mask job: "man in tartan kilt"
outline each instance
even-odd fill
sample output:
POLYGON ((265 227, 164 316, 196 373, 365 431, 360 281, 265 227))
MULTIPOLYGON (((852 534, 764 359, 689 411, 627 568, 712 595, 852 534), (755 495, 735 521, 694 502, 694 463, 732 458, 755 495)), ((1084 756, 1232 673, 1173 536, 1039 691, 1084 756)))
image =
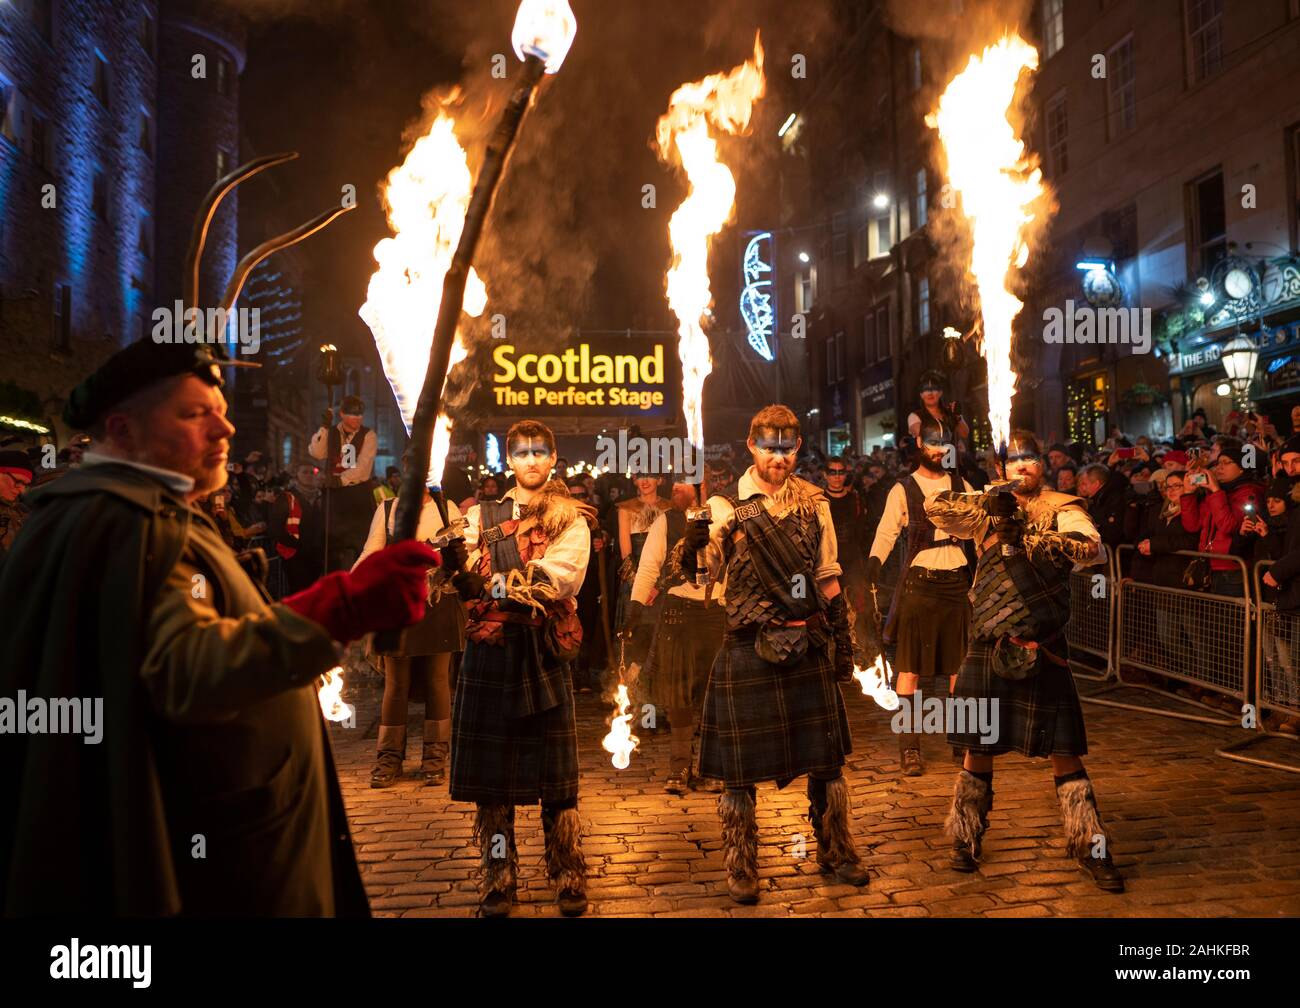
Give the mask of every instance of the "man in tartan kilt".
POLYGON ((541 803, 547 869, 562 914, 576 917, 587 909, 585 861, 581 849, 577 801, 579 776, 573 695, 566 659, 576 656, 582 639, 574 600, 584 580, 589 557, 591 509, 573 500, 562 482, 547 480, 557 458, 552 431, 537 420, 516 422, 507 433, 508 463, 518 484, 501 499, 470 507, 464 532, 470 560, 468 569, 452 580, 469 606, 466 646, 453 700, 450 794, 453 800, 476 802, 475 837, 481 852, 480 916, 508 916, 517 888, 518 859, 514 835, 515 805, 541 803))
POLYGON ((1112 861, 1109 837, 1100 819, 1092 786, 1080 757, 1088 751, 1080 702, 1069 669, 1065 628, 1070 616, 1069 576, 1075 564, 1092 562, 1099 553, 1100 537, 1080 498, 1044 488, 1042 451, 1034 434, 1017 430, 1010 435, 1003 478, 981 493, 941 492, 925 506, 933 525, 955 537, 972 539, 981 550, 971 594, 972 609, 970 644, 956 683, 955 698, 989 706, 996 731, 981 736, 970 724, 949 724, 948 739, 965 754, 945 828, 954 841, 949 864, 962 873, 976 871, 992 802, 993 757, 1012 751, 1051 760, 1070 853, 1103 891, 1123 891, 1123 879, 1112 861))
POLYGON ((758 900, 756 783, 775 780, 779 788, 805 774, 819 867, 846 883, 861 886, 868 882, 850 830, 849 792, 841 770, 852 747, 847 716, 838 683, 852 681, 854 662, 850 610, 839 586, 836 539, 828 502, 818 488, 792 475, 801 442, 797 417, 787 407, 773 404, 752 419, 747 443, 754 463, 738 481, 736 497, 712 496, 709 501, 710 520, 692 521, 670 559, 692 580, 701 561, 712 578, 724 581, 726 632, 705 692, 701 726, 699 774, 724 780, 720 806, 729 895, 740 904, 758 900))

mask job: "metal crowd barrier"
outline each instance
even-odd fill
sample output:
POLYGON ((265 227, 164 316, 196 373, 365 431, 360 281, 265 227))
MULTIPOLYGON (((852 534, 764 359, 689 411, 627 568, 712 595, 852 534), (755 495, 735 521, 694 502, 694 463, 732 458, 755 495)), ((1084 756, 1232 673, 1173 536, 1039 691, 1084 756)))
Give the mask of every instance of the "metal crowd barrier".
POLYGON ((1077 565, 1070 575, 1071 618, 1065 629, 1071 657, 1071 669, 1076 677, 1102 682, 1110 680, 1115 675, 1113 650, 1115 610, 1112 600, 1117 580, 1114 558, 1106 544, 1101 544, 1101 561, 1086 565, 1077 565), (1076 656, 1081 653, 1102 659, 1104 666, 1100 670, 1079 661, 1076 656), (1096 579, 1099 574, 1104 578, 1100 584, 1096 579))
MULTIPOLYGON (((1245 564, 1239 557, 1179 550, 1179 557, 1229 560, 1241 571, 1243 594, 1237 597, 1164 587, 1118 576, 1118 591, 1112 595, 1115 618, 1114 650, 1112 662, 1116 683, 1083 698, 1086 702, 1219 726, 1239 725, 1241 716, 1228 716, 1211 706, 1125 675, 1126 670, 1140 669, 1237 699, 1239 708, 1246 703, 1249 688, 1252 603, 1247 591, 1249 580, 1245 564), (1208 712, 1196 714, 1109 699, 1103 695, 1121 689, 1139 689, 1208 712)), ((1115 574, 1124 569, 1126 556, 1134 553, 1135 546, 1124 544, 1115 553, 1115 574)))
POLYGON ((1299 773, 1299 766, 1241 754, 1246 750, 1270 738, 1279 738, 1294 742, 1295 736, 1268 730, 1264 724, 1263 710, 1283 712, 1300 717, 1300 621, 1300 612, 1279 611, 1273 602, 1264 601, 1263 575, 1274 561, 1262 561, 1255 565, 1253 582, 1257 616, 1257 628, 1254 654, 1255 662, 1254 693, 1256 716, 1254 730, 1250 736, 1219 749, 1216 754, 1231 760, 1299 773))

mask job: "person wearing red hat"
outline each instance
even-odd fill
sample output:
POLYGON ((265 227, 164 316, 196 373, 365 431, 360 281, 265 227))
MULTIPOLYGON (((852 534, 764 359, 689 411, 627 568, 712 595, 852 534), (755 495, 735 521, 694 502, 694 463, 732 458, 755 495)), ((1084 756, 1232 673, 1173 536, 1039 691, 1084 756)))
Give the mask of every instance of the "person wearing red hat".
POLYGON ((0 569, 0 631, 10 658, 0 669, 0 697, 92 699, 98 738, 77 727, 59 733, 42 729, 0 734, 0 912, 8 915, 187 916, 363 916, 369 914, 318 699, 317 680, 339 662, 340 645, 371 631, 400 629, 423 616, 428 567, 464 563, 463 541, 439 551, 412 540, 381 549, 351 572, 335 572, 277 604, 229 547, 196 503, 225 484, 232 426, 226 416, 219 360, 204 346, 139 342, 120 351, 71 393, 63 418, 92 437, 80 467, 30 493, 31 514, 0 569))

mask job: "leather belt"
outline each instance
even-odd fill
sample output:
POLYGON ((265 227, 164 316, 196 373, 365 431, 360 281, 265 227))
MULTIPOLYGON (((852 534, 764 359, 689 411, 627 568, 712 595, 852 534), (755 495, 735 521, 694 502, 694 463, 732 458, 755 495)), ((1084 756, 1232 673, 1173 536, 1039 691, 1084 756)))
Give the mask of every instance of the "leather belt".
POLYGON ((1008 636, 1008 638, 1013 644, 1031 650, 1038 651, 1044 657, 1053 663, 1061 667, 1070 668, 1068 661, 1052 653, 1044 646, 1038 642, 1026 640, 1013 636, 1008 636))
POLYGON ((939 583, 969 582, 968 568, 964 566, 953 569, 933 569, 920 566, 911 566, 908 573, 909 577, 914 575, 924 580, 939 583))
POLYGON ((512 613, 491 609, 476 618, 476 622, 509 623, 538 628, 544 626, 541 618, 519 613, 512 613))

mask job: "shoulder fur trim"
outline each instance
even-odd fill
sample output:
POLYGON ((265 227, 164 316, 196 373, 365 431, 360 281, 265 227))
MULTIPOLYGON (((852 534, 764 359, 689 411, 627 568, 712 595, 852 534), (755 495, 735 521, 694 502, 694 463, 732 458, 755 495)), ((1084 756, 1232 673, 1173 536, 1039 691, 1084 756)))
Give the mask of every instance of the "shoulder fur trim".
POLYGON ((566 485, 558 479, 552 479, 542 487, 529 506, 528 513, 535 521, 548 540, 554 540, 566 530, 573 522, 581 519, 593 530, 597 524, 595 510, 588 505, 580 503, 570 496, 566 485))

